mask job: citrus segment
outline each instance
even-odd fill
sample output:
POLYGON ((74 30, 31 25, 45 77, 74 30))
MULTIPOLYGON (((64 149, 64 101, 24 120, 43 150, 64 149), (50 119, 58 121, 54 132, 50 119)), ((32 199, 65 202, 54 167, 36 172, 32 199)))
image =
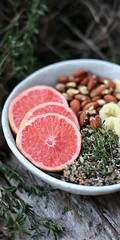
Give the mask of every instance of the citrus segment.
POLYGON ((81 137, 80 132, 74 122, 69 119, 69 118, 59 114, 53 113, 48 114, 44 114, 36 116, 27 121, 23 126, 18 132, 16 139, 16 143, 17 147, 22 154, 31 162, 39 168, 46 171, 50 171, 54 172, 63 170, 66 164, 69 164, 74 161, 77 157, 80 151, 81 145, 81 137))
POLYGON ((48 86, 34 86, 24 91, 14 98, 10 105, 8 114, 8 118, 11 128, 15 134, 18 132, 18 128, 21 121, 25 114, 32 108, 37 105, 41 103, 48 102, 50 101, 64 103, 62 104, 68 105, 67 101, 66 100, 63 96, 63 95, 53 88, 48 86))
POLYGON ((79 125, 78 120, 76 116, 72 110, 68 107, 63 104, 54 102, 49 102, 41 104, 40 104, 31 109, 30 111, 26 113, 21 122, 19 128, 21 128, 24 124, 27 121, 33 117, 41 114, 50 113, 57 113, 65 116, 69 118, 75 123, 78 128, 79 128, 79 125))

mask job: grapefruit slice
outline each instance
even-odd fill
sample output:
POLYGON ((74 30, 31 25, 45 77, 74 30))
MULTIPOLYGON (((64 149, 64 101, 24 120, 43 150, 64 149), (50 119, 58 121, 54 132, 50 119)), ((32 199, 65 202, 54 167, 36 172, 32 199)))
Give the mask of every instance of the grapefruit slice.
POLYGON ((54 113, 42 114, 34 117, 27 121, 18 132, 16 139, 16 145, 20 152, 32 163, 39 168, 45 171, 50 172, 55 172, 63 170, 66 164, 72 163, 77 157, 80 151, 81 147, 81 135, 79 130, 73 121, 66 117, 62 115, 54 113))
POLYGON ((19 126, 20 129, 24 124, 27 121, 33 117, 41 114, 50 113, 57 113, 65 116, 69 118, 75 123, 78 128, 80 128, 79 125, 78 120, 76 116, 72 110, 68 107, 61 103, 52 102, 48 102, 46 103, 40 104, 36 106, 26 113, 21 122, 19 126))
POLYGON ((12 131, 16 134, 17 134, 19 125, 22 119, 27 112, 32 108, 37 105, 42 103, 51 101, 55 102, 59 102, 64 104, 68 106, 68 104, 66 100, 63 95, 53 88, 48 86, 34 86, 24 91, 14 98, 10 105, 8 113, 8 118, 12 131))

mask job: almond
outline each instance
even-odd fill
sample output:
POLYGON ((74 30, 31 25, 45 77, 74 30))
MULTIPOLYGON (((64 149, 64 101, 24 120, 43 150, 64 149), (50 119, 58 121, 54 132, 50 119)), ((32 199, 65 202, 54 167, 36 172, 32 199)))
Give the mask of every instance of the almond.
POLYGON ((95 119, 97 123, 97 127, 100 127, 101 123, 101 119, 99 115, 97 115, 96 114, 95 119))
POLYGON ((67 83, 68 81, 68 77, 64 76, 60 76, 62 77, 58 77, 57 81, 60 83, 67 83))
POLYGON ((77 114, 80 110, 80 104, 79 100, 75 99, 70 102, 70 107, 74 112, 75 113, 77 114))
POLYGON ((115 96, 111 95, 106 95, 105 94, 104 99, 106 102, 107 103, 112 102, 117 103, 117 100, 115 96))
POLYGON ((100 96, 94 96, 96 97, 92 97, 91 101, 94 102, 95 102, 101 98, 100 96))
POLYGON ((85 69, 78 69, 80 70, 76 70, 73 74, 74 77, 84 77, 88 75, 88 71, 85 69))
POLYGON ((73 97, 76 99, 77 99, 81 101, 89 100, 91 99, 87 96, 82 94, 77 94, 73 97))
POLYGON ((91 126, 92 126, 96 129, 100 127, 101 121, 100 117, 99 116, 99 115, 94 116, 96 117, 90 117, 90 120, 89 121, 91 126))
POLYGON ((116 88, 116 84, 111 80, 109 80, 108 86, 114 89, 116 88))
POLYGON ((85 111, 82 111, 79 117, 79 121, 80 127, 82 127, 86 126, 86 125, 88 121, 88 116, 87 111, 83 110, 85 111))
POLYGON ((72 74, 70 77, 69 75, 68 81, 70 82, 74 82, 79 83, 80 80, 79 77, 74 77, 72 74))
POLYGON ((90 117, 89 124, 90 122, 90 126, 93 126, 96 130, 97 128, 97 123, 95 119, 95 117, 90 117))
POLYGON ((80 80, 80 86, 86 86, 88 84, 89 78, 88 77, 84 77, 82 80, 81 82, 80 80))
POLYGON ((91 102, 89 101, 91 100, 87 99, 81 103, 81 108, 83 108, 88 104, 91 102))
POLYGON ((92 110, 97 109, 98 105, 98 103, 96 102, 90 102, 92 103, 88 103, 83 109, 84 110, 92 110))
POLYGON ((87 88, 90 92, 94 87, 95 87, 97 83, 97 79, 96 75, 92 75, 89 79, 88 85, 87 88))
POLYGON ((92 90, 90 94, 91 97, 97 96, 101 96, 104 89, 106 89, 106 85, 102 84, 101 85, 92 90))
POLYGON ((116 85, 111 79, 105 78, 100 78, 99 82, 102 83, 103 83, 108 86, 112 88, 113 89, 117 88, 116 87, 116 85))

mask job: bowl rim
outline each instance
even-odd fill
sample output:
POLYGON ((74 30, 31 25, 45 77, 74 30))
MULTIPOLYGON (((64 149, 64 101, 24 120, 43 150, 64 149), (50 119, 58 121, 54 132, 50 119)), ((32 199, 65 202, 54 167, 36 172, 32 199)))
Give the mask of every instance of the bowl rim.
POLYGON ((71 60, 68 60, 55 63, 51 64, 40 69, 31 74, 20 82, 11 92, 7 99, 6 99, 5 103, 3 107, 1 120, 3 133, 5 137, 7 143, 9 147, 13 153, 23 166, 38 177, 45 182, 46 182, 54 187, 65 191, 68 192, 80 195, 101 195, 108 194, 113 192, 120 191, 120 183, 116 184, 101 186, 89 186, 81 185, 64 181, 51 176, 41 170, 34 165, 21 154, 15 145, 11 140, 12 133, 7 119, 8 107, 12 99, 17 95, 15 91, 19 91, 19 88, 26 83, 30 81, 30 79, 31 79, 44 72, 47 70, 51 70, 53 68, 58 68, 59 66, 68 65, 73 63, 84 63, 88 62, 90 64, 95 64, 99 65, 100 64, 105 65, 105 64, 110 67, 113 67, 118 68, 119 73, 120 71, 120 66, 114 63, 108 62, 104 60, 90 59, 75 59, 71 60))

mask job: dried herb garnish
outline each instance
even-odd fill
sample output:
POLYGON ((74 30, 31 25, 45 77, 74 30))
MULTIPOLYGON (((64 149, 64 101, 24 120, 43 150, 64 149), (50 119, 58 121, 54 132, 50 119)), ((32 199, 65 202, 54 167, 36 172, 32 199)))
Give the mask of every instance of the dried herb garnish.
POLYGON ((65 170, 63 171, 62 180, 71 182, 84 185, 93 185, 97 186, 108 185, 119 183, 120 183, 120 151, 119 146, 118 137, 112 130, 108 129, 102 124, 100 128, 96 129, 90 126, 85 127, 81 130, 82 138, 82 148, 79 156, 78 157, 75 162, 70 165, 67 165, 65 170))

